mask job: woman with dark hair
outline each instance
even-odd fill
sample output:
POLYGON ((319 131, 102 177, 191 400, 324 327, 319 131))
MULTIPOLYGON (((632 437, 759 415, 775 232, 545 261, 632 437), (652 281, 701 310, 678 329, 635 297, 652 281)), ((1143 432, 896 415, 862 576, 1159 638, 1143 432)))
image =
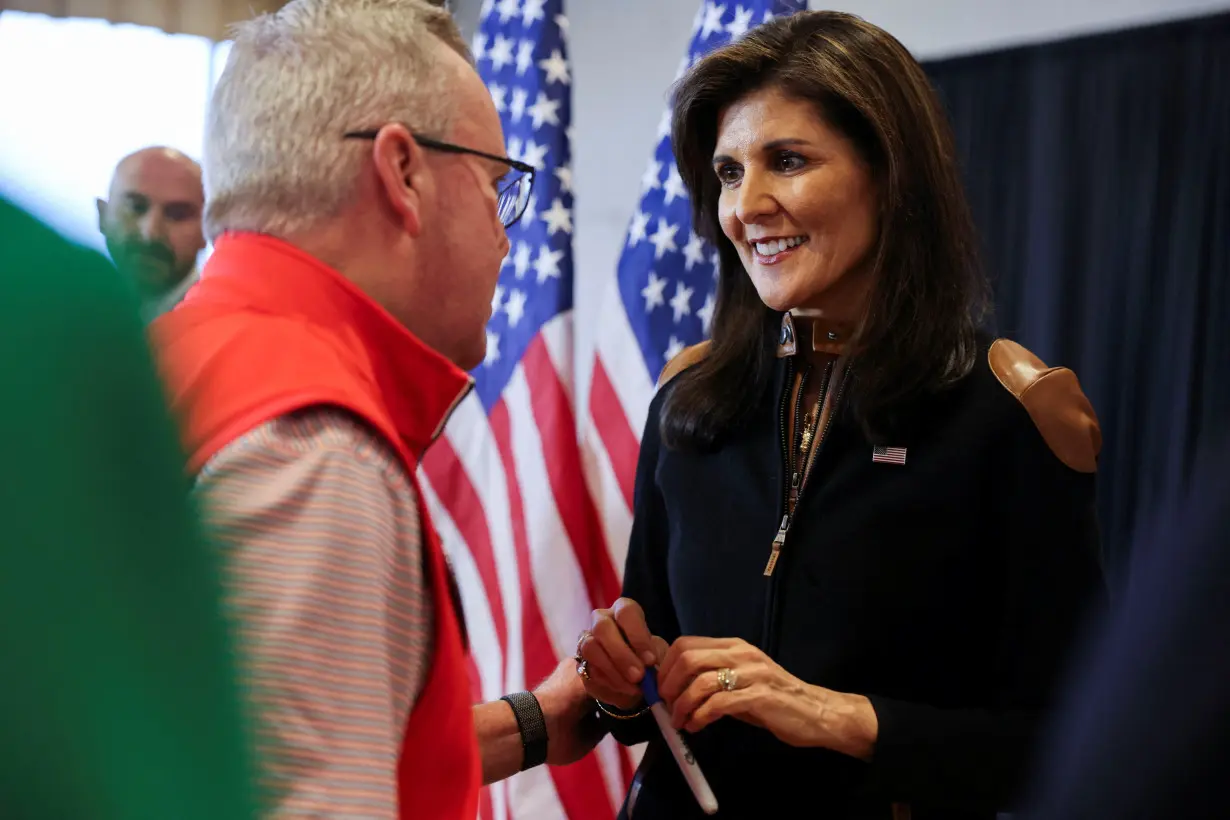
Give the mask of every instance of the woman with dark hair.
POLYGON ((687 350, 666 368, 645 429, 636 480, 634 520, 621 601, 596 614, 577 644, 578 670, 617 738, 628 744, 651 740, 623 810, 636 820, 697 817, 701 811, 645 710, 637 687, 646 664, 656 665, 660 691, 718 797, 723 817, 989 818, 1012 805, 1081 618, 1104 595, 1094 503, 1099 427, 1072 371, 1047 367, 1022 346, 980 332, 985 289, 948 126, 923 70, 894 37, 851 15, 813 11, 774 21, 700 60, 677 86, 673 126, 674 152, 694 205, 694 222, 720 250, 720 279, 712 342, 687 350))

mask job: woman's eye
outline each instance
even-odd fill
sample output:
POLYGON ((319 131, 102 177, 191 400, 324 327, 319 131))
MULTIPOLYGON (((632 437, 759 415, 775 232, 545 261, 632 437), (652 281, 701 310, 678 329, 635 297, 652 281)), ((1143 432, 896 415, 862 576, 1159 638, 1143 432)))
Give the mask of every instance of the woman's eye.
POLYGON ((721 184, 728 187, 737 183, 741 177, 741 171, 738 166, 728 164, 720 166, 715 169, 716 174, 721 184))
POLYGON ((783 153, 775 156, 775 164, 778 170, 786 172, 796 171, 803 167, 805 163, 803 158, 797 154, 791 153, 783 153))

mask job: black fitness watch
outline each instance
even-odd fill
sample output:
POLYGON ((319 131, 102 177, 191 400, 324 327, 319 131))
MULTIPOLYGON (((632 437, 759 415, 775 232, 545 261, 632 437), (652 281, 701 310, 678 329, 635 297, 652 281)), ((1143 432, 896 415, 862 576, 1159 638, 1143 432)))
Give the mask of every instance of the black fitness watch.
POLYGON ((537 698, 532 692, 524 691, 504 696, 500 699, 510 704, 518 724, 523 750, 522 772, 546 762, 547 757, 548 737, 544 716, 537 698))

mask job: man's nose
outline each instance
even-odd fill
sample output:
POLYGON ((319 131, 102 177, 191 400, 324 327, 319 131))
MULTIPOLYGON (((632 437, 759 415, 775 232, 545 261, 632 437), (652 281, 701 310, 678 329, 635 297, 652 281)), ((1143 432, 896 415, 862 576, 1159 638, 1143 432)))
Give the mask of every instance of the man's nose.
POLYGON ((165 220, 160 209, 152 208, 140 219, 139 228, 142 238, 147 241, 159 241, 166 239, 166 229, 165 220))

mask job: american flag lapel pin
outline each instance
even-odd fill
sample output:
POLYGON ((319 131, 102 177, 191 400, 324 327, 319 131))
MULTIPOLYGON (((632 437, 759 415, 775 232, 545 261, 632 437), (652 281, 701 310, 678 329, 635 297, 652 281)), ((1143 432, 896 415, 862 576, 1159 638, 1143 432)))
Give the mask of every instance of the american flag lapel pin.
POLYGON ((903 447, 897 447, 875 446, 873 449, 873 463, 905 465, 907 456, 907 448, 903 447))

